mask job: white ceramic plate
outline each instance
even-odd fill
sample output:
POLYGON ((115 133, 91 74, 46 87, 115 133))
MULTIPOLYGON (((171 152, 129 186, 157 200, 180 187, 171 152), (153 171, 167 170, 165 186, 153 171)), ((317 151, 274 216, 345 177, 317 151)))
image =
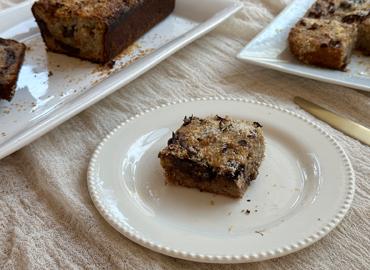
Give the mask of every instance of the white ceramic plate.
POLYGON ((262 260, 282 256, 306 247, 324 236, 338 224, 349 208, 354 194, 355 182, 353 170, 347 156, 335 140, 320 127, 299 115, 271 105, 243 100, 229 99, 201 99, 168 104, 145 112, 120 125, 107 136, 98 147, 93 156, 88 171, 88 187, 94 204, 106 220, 116 229, 130 239, 157 252, 184 259, 202 262, 221 263, 236 263, 262 260), (217 114, 256 121, 263 123, 266 141, 266 157, 262 164, 258 178, 253 182, 242 199, 238 200, 185 188, 166 185, 157 154, 171 136, 171 132, 177 129, 182 123, 183 116, 192 114, 199 116, 205 116, 217 114), (245 214, 245 210, 249 210, 250 214, 245 214))
POLYGON ((288 47, 287 40, 289 32, 292 27, 305 13, 315 0, 296 0, 290 5, 265 29, 258 35, 239 53, 237 57, 242 60, 251 63, 280 71, 304 77, 345 86, 362 90, 370 91, 370 57, 364 56, 360 53, 355 52, 353 56, 346 72, 338 71, 305 65, 297 61, 291 54, 288 47))
POLYGON ((26 43, 29 49, 26 53, 25 61, 20 73, 16 95, 11 103, 0 99, 0 158, 4 157, 37 138, 74 115, 108 95, 136 78, 175 52, 208 32, 237 11, 242 6, 229 0, 206 0, 202 1, 192 0, 177 0, 175 11, 166 19, 155 27, 119 56, 113 69, 102 68, 97 65, 59 54, 47 53, 37 27, 30 10, 32 3, 28 2, 1 12, 0 36, 6 38, 12 38, 26 43))

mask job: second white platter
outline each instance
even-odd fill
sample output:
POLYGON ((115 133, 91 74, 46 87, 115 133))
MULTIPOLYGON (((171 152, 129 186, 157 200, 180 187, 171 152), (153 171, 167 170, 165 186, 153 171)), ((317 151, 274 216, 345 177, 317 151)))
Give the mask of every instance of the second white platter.
POLYGON ((294 25, 306 12, 309 7, 313 4, 315 0, 295 0, 268 26, 241 50, 237 57, 242 60, 250 63, 288 73, 312 79, 349 87, 366 91, 370 91, 370 57, 361 54, 357 52, 352 56, 351 61, 345 72, 341 71, 333 70, 302 64, 293 57, 289 50, 287 41, 290 30, 294 25))

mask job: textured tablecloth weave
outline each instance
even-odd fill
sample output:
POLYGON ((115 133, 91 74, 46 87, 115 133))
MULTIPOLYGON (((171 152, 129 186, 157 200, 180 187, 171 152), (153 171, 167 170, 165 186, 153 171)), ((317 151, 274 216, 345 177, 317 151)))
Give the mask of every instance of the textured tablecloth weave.
MULTIPOLYGON (((295 95, 299 95, 370 127, 370 94, 346 88, 289 75, 243 63, 234 58, 240 49, 270 22, 290 0, 244 0, 244 9, 211 33, 183 49, 128 85, 73 118, 21 150, 0 161, 0 269, 7 269, 218 269, 370 269, 370 147, 365 146, 320 122, 342 145, 349 156, 356 174, 356 192, 351 210, 338 227, 317 243, 299 252, 284 257, 263 262, 237 265, 222 265, 200 264, 172 258, 158 254, 131 242, 108 225, 94 207, 87 190, 86 175, 89 160, 95 148, 102 138, 118 124, 144 109, 182 98, 215 96, 240 97, 276 104, 300 113, 315 122, 319 121, 298 108, 291 100, 295 95)), ((20 0, 0 0, 0 9, 7 8, 20 0)))

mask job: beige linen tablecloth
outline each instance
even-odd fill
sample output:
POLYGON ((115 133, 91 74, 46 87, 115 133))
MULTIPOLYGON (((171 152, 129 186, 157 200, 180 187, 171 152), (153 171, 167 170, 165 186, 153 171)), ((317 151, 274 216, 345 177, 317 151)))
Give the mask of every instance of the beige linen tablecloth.
MULTIPOLYGON (((349 156, 356 174, 356 192, 351 210, 339 226, 323 239, 302 251, 284 257, 263 262, 238 265, 222 265, 200 264, 172 258, 158 254, 131 242, 108 225, 94 207, 88 193, 86 181, 86 172, 90 157, 100 140, 118 124, 144 109, 182 98, 217 96, 243 97, 279 105, 300 113, 314 121, 319 122, 292 103, 293 96, 300 95, 370 127, 370 93, 363 92, 289 75, 243 63, 235 59, 237 52, 272 20, 287 4, 288 0, 244 0, 244 9, 214 31, 183 49, 128 85, 73 118, 21 150, 0 161, 0 269, 213 269, 370 269, 370 147, 365 146, 320 122, 342 145, 349 156)), ((0 8, 5 9, 17 0, 0 0, 0 8)))

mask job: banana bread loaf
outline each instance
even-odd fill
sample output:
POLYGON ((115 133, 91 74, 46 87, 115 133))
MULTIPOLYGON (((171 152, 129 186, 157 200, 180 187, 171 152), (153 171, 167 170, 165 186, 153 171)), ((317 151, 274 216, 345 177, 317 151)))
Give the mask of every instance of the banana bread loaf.
POLYGON ((174 10, 175 0, 60 0, 39 0, 32 5, 32 11, 47 47, 51 51, 58 52, 99 63, 104 63, 109 61, 154 26, 170 14, 174 10))
POLYGON ((205 118, 201 118, 193 117, 185 117, 183 125, 174 133, 167 146, 159 154, 161 164, 165 171, 167 182, 177 185, 193 188, 197 188, 201 190, 233 197, 242 197, 246 190, 250 182, 256 178, 258 174, 258 170, 264 156, 264 150, 265 148, 262 127, 259 123, 242 120, 233 120, 227 117, 223 118, 218 116, 205 118))
POLYGON ((25 45, 14 40, 0 38, 0 99, 4 99, 10 101, 13 97, 15 92, 18 75, 22 65, 26 48, 25 45))

